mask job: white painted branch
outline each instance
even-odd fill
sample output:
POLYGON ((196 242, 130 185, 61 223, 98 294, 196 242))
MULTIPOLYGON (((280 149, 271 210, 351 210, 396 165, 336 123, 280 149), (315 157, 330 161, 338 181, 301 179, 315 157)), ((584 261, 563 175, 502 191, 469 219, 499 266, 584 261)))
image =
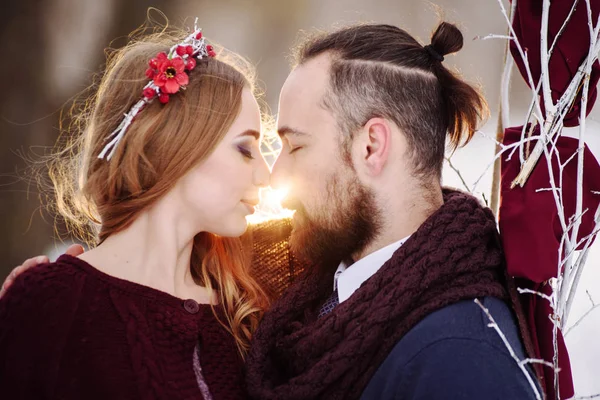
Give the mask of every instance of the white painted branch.
POLYGON ((571 8, 566 18, 554 39, 552 44, 549 50, 549 55, 550 57, 558 40, 562 34, 566 26, 571 19, 572 16, 576 8, 577 3, 578 4, 579 0, 574 0, 571 8))
MULTIPOLYGON (((562 191, 558 190, 556 184, 556 180, 554 174, 554 170, 552 167, 552 154, 546 146, 540 147, 545 154, 545 156, 549 177, 549 182, 553 190, 552 192, 556 207, 559 210, 558 215, 562 230, 566 232, 568 227, 564 217, 564 213, 560 210, 564 210, 562 196, 562 191)), ((557 277, 561 276, 561 272, 559 269, 557 272, 557 277)), ((558 259, 562 256, 559 254, 558 259)), ((538 140, 538 144, 540 143, 538 140)))
MULTIPOLYGON (((561 297, 561 301, 564 305, 564 311, 561 319, 566 323, 574 300, 575 292, 585 265, 589 251, 594 236, 591 236, 584 247, 576 263, 578 267, 575 273, 572 284, 568 286, 570 290, 560 293, 561 297)), ((596 211, 594 218, 595 224, 595 232, 600 226, 600 205, 596 211)))
POLYGON ((474 301, 483 311, 491 322, 488 326, 494 329, 500 337, 505 346, 509 352, 510 355, 517 364, 522 372, 526 378, 536 397, 536 399, 541 400, 542 398, 537 386, 534 381, 533 378, 525 366, 517 356, 514 350, 508 341, 506 337, 495 321, 488 309, 478 300, 480 299, 475 299, 474 301))
POLYGON ((564 338, 565 337, 575 328, 580 324, 582 320, 583 320, 592 312, 596 309, 600 307, 600 303, 592 307, 577 320, 573 325, 568 328, 564 334, 564 338))
POLYGON ((555 111, 555 106, 552 99, 550 83, 548 46, 548 24, 549 16, 550 0, 544 0, 542 7, 540 51, 541 73, 540 78, 542 82, 543 96, 543 100, 547 117, 547 119, 553 119, 555 111))
MULTIPOLYGON (((568 87, 557 103, 556 109, 560 110, 569 109, 577 97, 578 89, 585 76, 589 76, 593 64, 598 58, 598 53, 600 50, 600 43, 598 43, 598 33, 600 30, 600 19, 595 29, 591 28, 591 18, 588 22, 592 36, 591 38, 590 51, 587 58, 578 69, 578 70, 568 87)), ((512 184, 513 187, 517 185, 523 186, 527 180, 542 153, 542 147, 547 145, 549 141, 547 128, 555 123, 549 119, 551 114, 547 113, 546 121, 543 126, 540 133, 540 138, 529 158, 523 166, 521 171, 512 184)), ((552 119, 556 118, 556 114, 551 116, 552 119)), ((587 15, 591 17, 591 10, 587 15)), ((585 3, 589 6, 589 0, 585 3)), ((519 43, 516 39, 514 43, 519 43)))
MULTIPOLYGON (((523 126, 521 134, 521 140, 525 139, 525 133, 528 132, 528 137, 532 137, 532 133, 535 128, 536 124, 532 123, 529 130, 527 130, 527 126, 531 121, 531 117, 533 114, 536 99, 541 85, 539 83, 535 90, 535 94, 532 98, 523 126)), ((522 146, 519 153, 520 158, 520 162, 521 168, 525 161, 525 156, 522 146)))
POLYGON ((600 398, 600 394, 593 394, 595 395, 582 396, 574 397, 568 400, 586 400, 600 398))
MULTIPOLYGON (((509 28, 510 34, 514 41, 516 47, 523 61, 527 76, 527 81, 529 82, 529 86, 533 89, 535 86, 531 71, 529 65, 527 54, 526 54, 517 38, 516 32, 515 32, 510 19, 507 13, 502 0, 498 0, 499 5, 502 13, 509 28)), ((541 108, 537 99, 537 91, 536 93, 536 106, 538 117, 543 119, 543 114, 541 108)), ((514 1, 512 6, 516 6, 514 1)))
POLYGON ((520 363, 525 365, 526 364, 541 364, 543 365, 551 368, 554 369, 554 365, 551 363, 547 361, 539 359, 527 358, 528 359, 521 360, 520 363))
POLYGON ((512 37, 508 35, 492 34, 488 34, 488 35, 481 37, 483 36, 477 36, 473 39, 480 40, 500 39, 505 40, 513 40, 513 37, 512 37))
MULTIPOLYGON (((581 103, 580 116, 580 125, 578 145, 576 195, 576 205, 575 216, 582 215, 583 193, 583 177, 584 155, 586 119, 586 114, 589 86, 589 74, 584 81, 581 103)), ((577 218, 575 223, 571 231, 571 243, 576 244, 578 236, 582 218, 577 218)), ((563 307, 562 320, 566 323, 568 311, 563 307)), ((569 279, 570 270, 565 270, 565 279, 568 283, 569 279)), ((569 291, 575 292, 577 287, 569 287, 569 291)), ((577 248, 575 244, 573 251, 577 248)))
POLYGON ((518 292, 522 294, 533 294, 538 296, 549 301, 552 306, 553 303, 553 299, 549 296, 543 293, 529 289, 517 288, 518 292))
POLYGON ((582 245, 582 244, 586 242, 591 238, 592 238, 597 235, 600 231, 600 227, 596 227, 590 234, 585 236, 580 240, 577 242, 576 247, 578 247, 582 245))
POLYGON ((510 54, 509 46, 507 44, 507 49, 506 60, 502 76, 501 87, 501 117, 502 125, 503 129, 510 127, 510 109, 509 96, 511 76, 514 61, 510 54))
POLYGON ((451 169, 455 172, 461 181, 465 189, 470 193, 472 193, 464 178, 461 173, 453 164, 451 160, 451 157, 447 157, 446 160, 451 169))
POLYGON ((502 145, 502 150, 497 153, 496 154, 493 159, 486 167, 481 175, 477 179, 471 188, 471 192, 475 192, 478 185, 481 180, 485 175, 485 174, 494 164, 496 160, 500 157, 507 151, 512 149, 514 153, 523 143, 528 141, 537 140, 537 138, 527 138, 523 140, 509 145, 502 145))
MULTIPOLYGON (((598 56, 597 49, 600 49, 598 41, 598 35, 600 31, 600 19, 594 29, 592 22, 591 6, 589 0, 585 0, 588 19, 588 27, 590 34, 590 47, 584 69, 585 73, 582 79, 582 84, 580 114, 579 120, 580 124, 579 131, 577 181, 576 216, 581 212, 583 197, 583 147, 585 144, 586 114, 588 98, 590 74, 593 63, 598 56)), ((563 327, 566 325, 574 298, 585 263, 587 259, 589 248, 594 236, 590 236, 581 254, 571 268, 565 268, 565 287, 561 290, 559 303, 561 319, 563 327), (571 274, 575 275, 571 279, 571 274)), ((580 221, 574 225, 573 229, 570 233, 572 242, 577 249, 577 238, 579 231, 580 221)), ((598 228, 600 220, 600 207, 596 212, 594 217, 595 225, 594 232, 598 228)))
POLYGON ((561 169, 566 167, 569 162, 581 152, 583 151, 583 147, 578 147, 578 148, 565 162, 561 164, 561 169))
POLYGON ((552 188, 544 188, 536 189, 536 193, 548 191, 561 190, 563 190, 560 187, 556 189, 552 188))

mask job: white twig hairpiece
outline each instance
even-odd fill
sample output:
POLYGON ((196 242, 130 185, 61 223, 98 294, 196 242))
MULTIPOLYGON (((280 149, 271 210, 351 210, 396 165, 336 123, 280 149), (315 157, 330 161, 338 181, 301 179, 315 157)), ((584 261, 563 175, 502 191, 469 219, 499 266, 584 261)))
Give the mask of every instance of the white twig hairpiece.
POLYGON ((156 98, 163 104, 168 103, 171 94, 179 93, 180 87, 184 89, 189 82, 188 72, 194 69, 196 65, 196 59, 201 60, 208 57, 216 57, 212 45, 207 45, 200 29, 196 28, 197 18, 194 30, 185 40, 171 47, 168 53, 160 52, 156 57, 149 60, 149 67, 145 74, 150 80, 143 90, 141 99, 133 105, 119 125, 105 140, 109 141, 97 157, 101 159, 111 160, 116 148, 134 119, 142 109, 156 98))

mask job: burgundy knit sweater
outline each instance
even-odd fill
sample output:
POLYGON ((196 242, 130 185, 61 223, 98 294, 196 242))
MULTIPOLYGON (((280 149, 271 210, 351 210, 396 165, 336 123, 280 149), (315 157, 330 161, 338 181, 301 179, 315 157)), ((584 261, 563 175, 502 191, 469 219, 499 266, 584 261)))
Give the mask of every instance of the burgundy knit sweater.
POLYGON ((103 273, 81 260, 64 255, 54 263, 30 269, 19 276, 0 302, 0 398, 11 399, 202 399, 197 365, 194 369, 194 355, 199 355, 201 374, 214 400, 246 398, 243 388, 243 365, 232 336, 220 325, 208 305, 200 305, 192 300, 183 300, 151 288, 112 277, 103 273))

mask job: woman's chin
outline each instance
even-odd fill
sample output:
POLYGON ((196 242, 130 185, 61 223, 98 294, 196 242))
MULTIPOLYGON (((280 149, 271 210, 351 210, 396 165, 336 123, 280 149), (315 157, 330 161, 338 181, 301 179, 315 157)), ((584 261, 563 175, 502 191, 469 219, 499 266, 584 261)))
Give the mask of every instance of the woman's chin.
POLYGON ((222 225, 217 232, 211 232, 219 236, 226 237, 239 237, 243 235, 246 231, 248 226, 246 219, 244 217, 239 221, 231 221, 222 225))

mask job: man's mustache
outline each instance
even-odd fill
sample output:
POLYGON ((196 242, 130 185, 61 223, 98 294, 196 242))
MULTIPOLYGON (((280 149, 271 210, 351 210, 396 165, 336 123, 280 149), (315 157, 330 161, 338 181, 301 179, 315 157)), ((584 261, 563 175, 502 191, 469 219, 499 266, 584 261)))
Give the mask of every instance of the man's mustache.
POLYGON ((295 198, 291 197, 286 197, 281 203, 282 207, 286 209, 293 210, 294 210, 298 213, 305 214, 305 208, 301 201, 295 198))

